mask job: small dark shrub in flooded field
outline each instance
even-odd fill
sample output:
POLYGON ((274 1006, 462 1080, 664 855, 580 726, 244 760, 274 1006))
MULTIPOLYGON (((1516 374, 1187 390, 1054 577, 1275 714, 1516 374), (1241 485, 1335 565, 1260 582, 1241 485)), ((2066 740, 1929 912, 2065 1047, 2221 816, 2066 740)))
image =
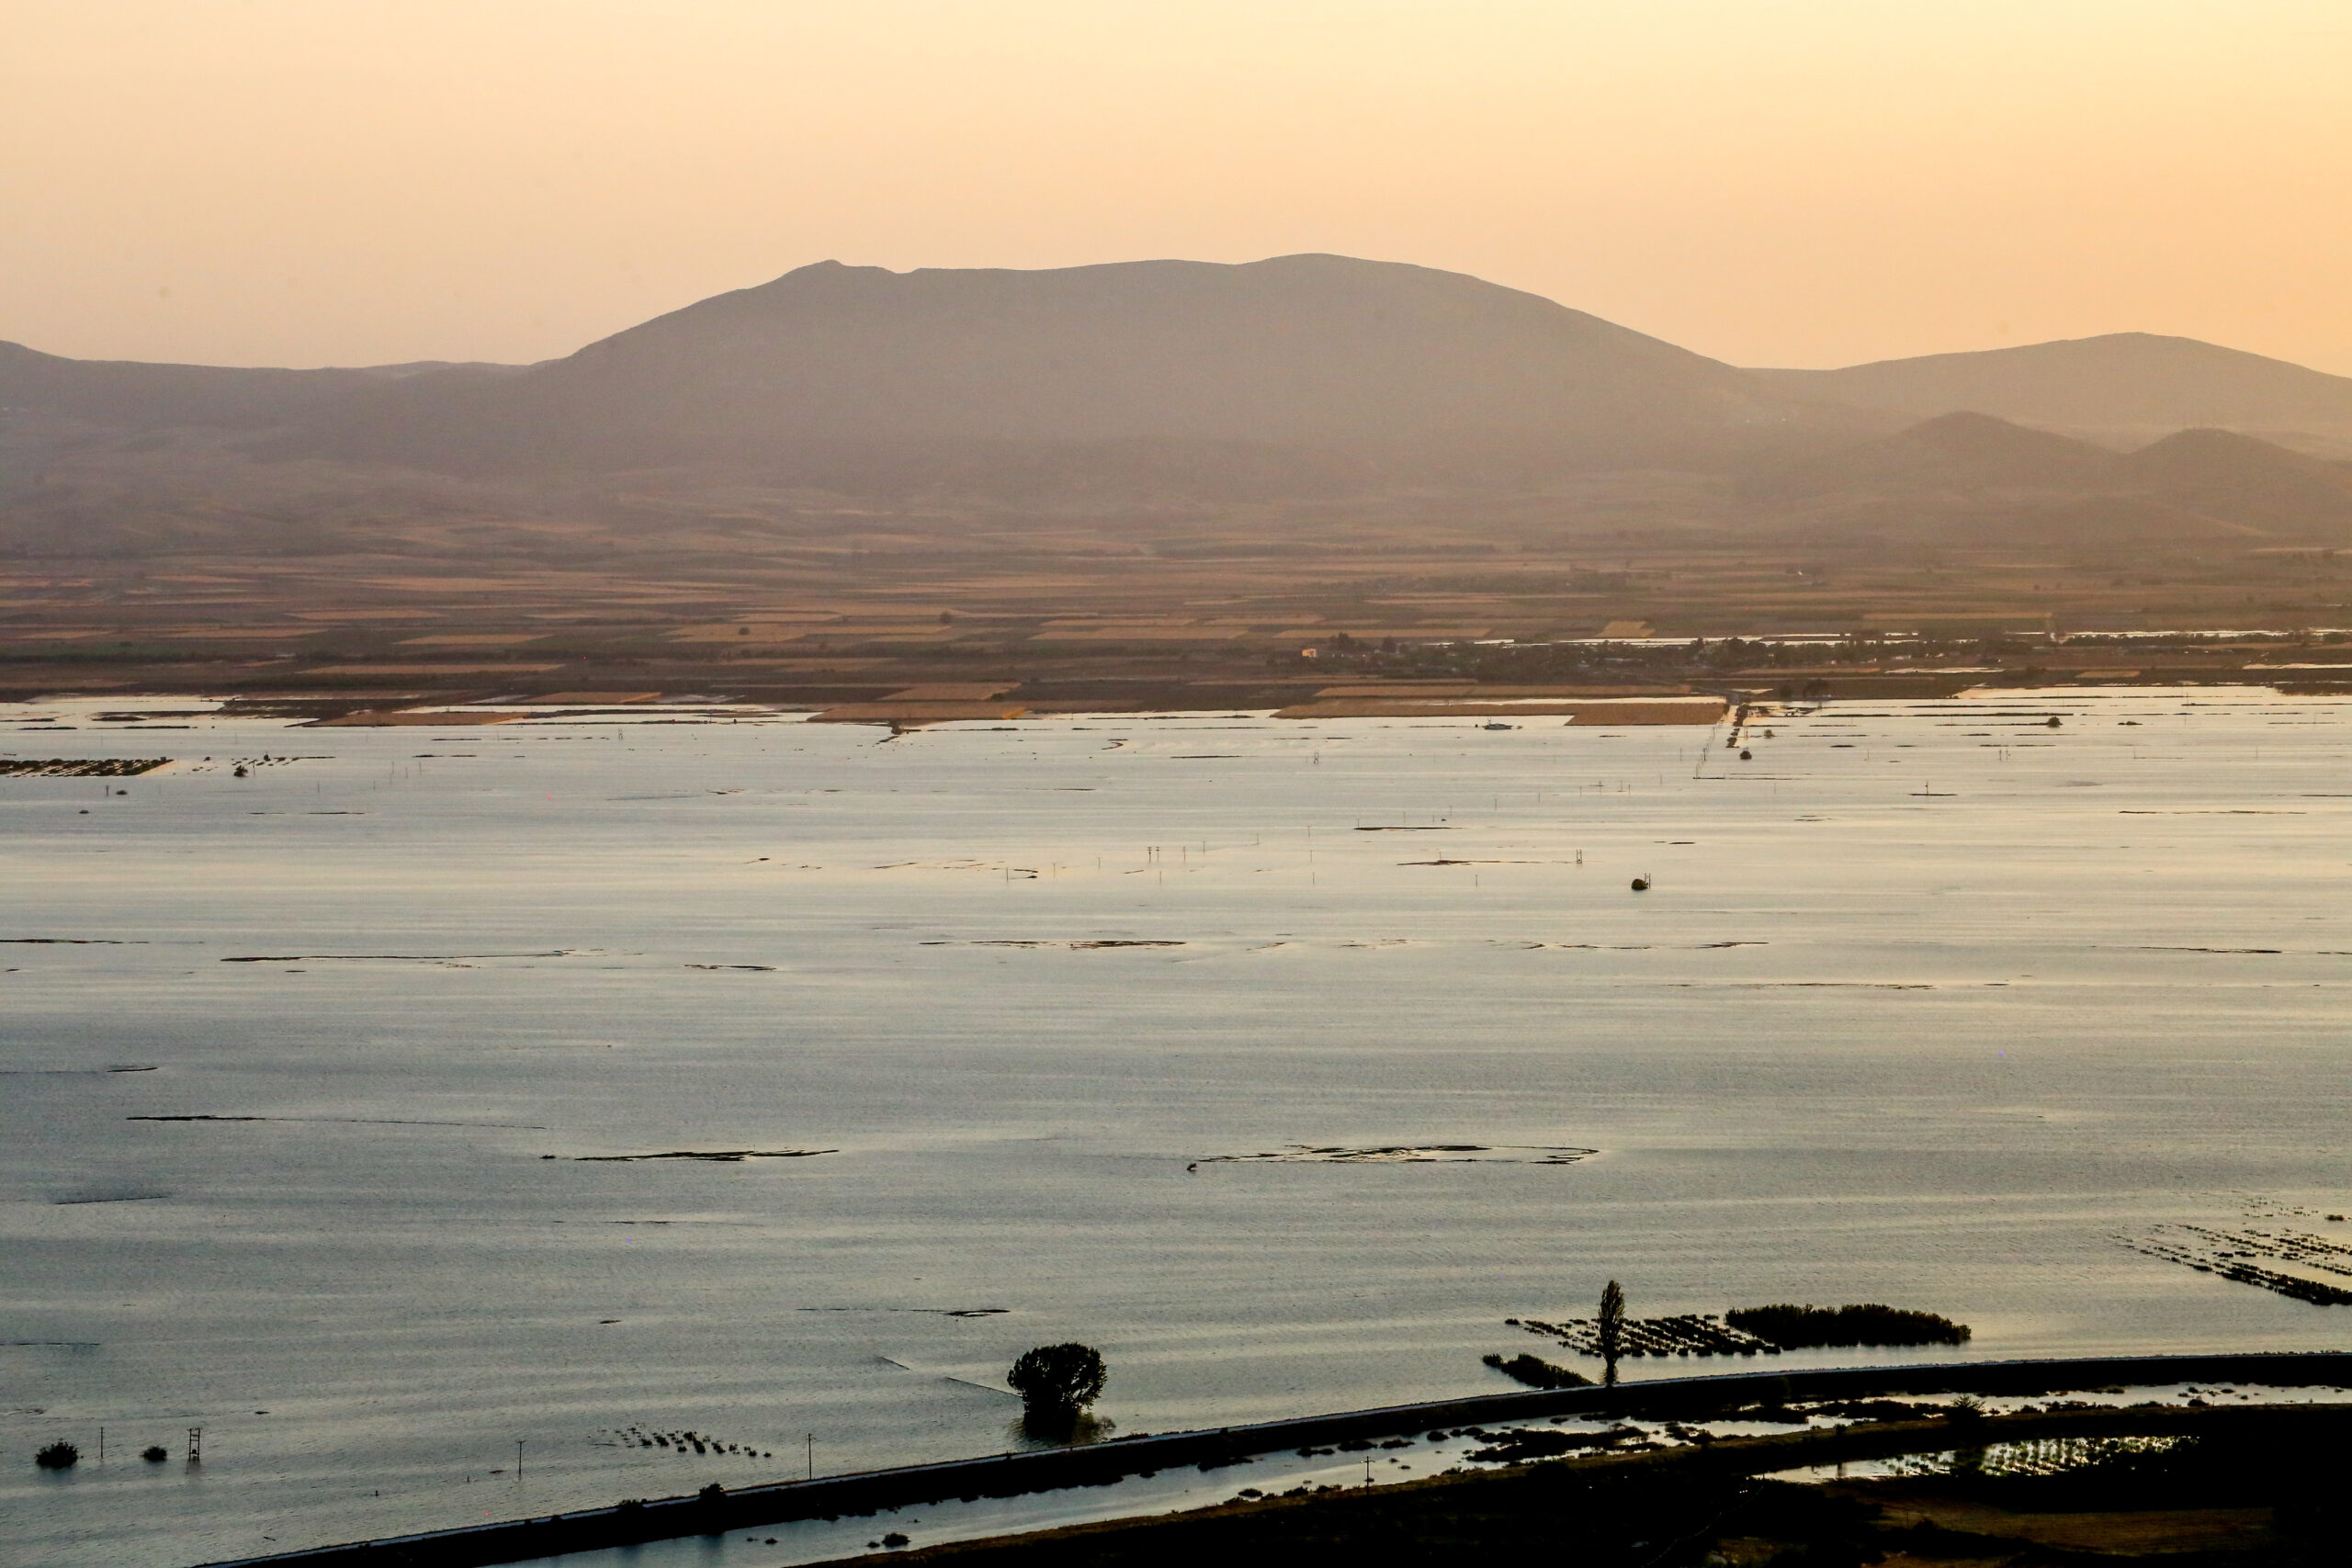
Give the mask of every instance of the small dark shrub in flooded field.
POLYGON ((1024 1400, 1023 1424, 1032 1435, 1043 1438, 1067 1438, 1074 1429, 1083 1410, 1098 1397, 1107 1378, 1102 1357, 1093 1348, 1076 1342, 1034 1348, 1017 1359, 1006 1377, 1009 1385, 1024 1400))
POLYGON ((1902 1310, 1877 1303, 1850 1304, 1834 1308, 1782 1303, 1735 1310, 1724 1314, 1727 1324, 1786 1349, 1852 1346, 1962 1345, 1971 1338, 1969 1327, 1932 1313, 1902 1310))
POLYGON ((1590 1380, 1573 1371, 1528 1354, 1521 1354, 1507 1359, 1498 1354, 1489 1354, 1482 1358, 1484 1364, 1532 1387, 1549 1389, 1589 1385, 1590 1380))
POLYGON ((59 1440, 43 1447, 35 1454, 35 1462, 40 1468, 51 1470, 65 1470, 76 1465, 80 1457, 78 1448, 71 1442, 59 1440))

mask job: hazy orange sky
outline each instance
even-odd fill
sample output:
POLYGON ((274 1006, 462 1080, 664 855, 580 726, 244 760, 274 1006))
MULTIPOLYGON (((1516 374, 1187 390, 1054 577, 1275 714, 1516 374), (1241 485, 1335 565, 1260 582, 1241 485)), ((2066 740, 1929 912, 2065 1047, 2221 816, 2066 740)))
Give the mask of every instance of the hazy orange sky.
POLYGON ((548 357, 656 313, 826 257, 888 266, 1048 266, 1163 255, 1235 261, 1309 249, 1426 264, 1521 287, 1738 364, 1814 366, 2131 329, 2184 333, 2352 374, 2352 0, 0 0, 0 336, 67 355, 288 365, 548 357))

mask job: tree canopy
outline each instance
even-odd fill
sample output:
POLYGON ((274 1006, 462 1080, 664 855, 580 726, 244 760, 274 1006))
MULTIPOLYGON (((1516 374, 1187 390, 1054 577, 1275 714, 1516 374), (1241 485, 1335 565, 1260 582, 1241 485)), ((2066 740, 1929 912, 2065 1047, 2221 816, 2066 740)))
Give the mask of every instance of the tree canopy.
POLYGON ((1100 1393, 1108 1377, 1103 1360, 1098 1350, 1079 1342, 1033 1348, 1020 1356, 1008 1373, 1008 1382, 1033 1414, 1072 1414, 1091 1404, 1100 1393))

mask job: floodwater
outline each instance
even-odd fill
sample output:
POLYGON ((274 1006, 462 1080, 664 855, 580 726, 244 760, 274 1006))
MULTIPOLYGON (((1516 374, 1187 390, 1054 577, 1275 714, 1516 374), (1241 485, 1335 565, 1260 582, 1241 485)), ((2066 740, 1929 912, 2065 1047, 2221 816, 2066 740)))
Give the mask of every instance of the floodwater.
MULTIPOLYGON (((1083 1338, 1111 1364, 1101 1412, 1123 1431, 1162 1431, 1508 1387, 1481 1354, 1571 1356, 1502 1322, 1577 1315, 1613 1276, 1642 1316, 1780 1301, 1881 1301, 1970 1323, 1973 1356, 2340 1347, 2352 1309, 2314 1305, 2133 1249, 2150 1239, 2258 1231, 2351 1243, 2345 998, 2352 972, 2352 705, 2246 690, 2042 692, 1769 715, 1730 750, 1723 729, 1111 715, 885 733, 687 705, 490 726, 317 729, 205 716, 177 699, 0 706, 0 758, 175 757, 171 769, 130 779, 0 777, 0 1551, 10 1562, 148 1568, 818 1472, 996 1451, 1016 1442, 1002 1370, 1029 1345, 1083 1338), (1217 1156, 1476 1145, 1438 1161, 1217 1156), (70 1472, 37 1472, 32 1450, 63 1438, 85 1456, 70 1472)), ((2263 1267, 2325 1280, 2301 1243, 2263 1267)), ((1791 1355, 1791 1366, 1951 1351, 1791 1355)))
MULTIPOLYGON (((1189 1466, 1131 1476, 1109 1484, 1000 1498, 953 1499, 832 1518, 815 1517, 766 1526, 530 1560, 515 1568, 786 1568, 865 1554, 893 1532, 923 1546, 1054 1529, 1102 1520, 1139 1518, 1264 1497, 1391 1484, 1514 1462, 1490 1444, 1493 1437, 1523 1430, 1592 1436, 1613 1432, 1628 1444, 1674 1450, 1694 1440, 1834 1431, 1848 1422, 1832 1403, 1792 1405, 1776 1421, 1710 1420, 1697 1426, 1582 1416, 1495 1423, 1464 1430, 1442 1427, 1347 1452, 1326 1447, 1275 1450, 1207 1471, 1189 1466)), ((2069 1396, 2085 1404, 2299 1404, 2331 1401, 2342 1390, 2232 1385, 2227 1393, 2204 1385, 2172 1384, 2109 1388, 2069 1396)), ((1951 1468, 1954 1454, 1947 1451, 1780 1471, 1776 1479, 1812 1483, 1909 1474, 1951 1468)), ((2057 1438, 1993 1446, 1996 1468, 2014 1468, 2018 1459, 2079 1462, 2113 1439, 2057 1438)), ((2027 1397, 1992 1396, 1975 1402, 1990 1415, 2040 1407, 2027 1397)), ((1958 1395, 1930 1395, 1905 1403, 1949 1406, 1958 1395)), ((2122 1442, 2165 1444, 2177 1439, 2126 1439, 2122 1442)))

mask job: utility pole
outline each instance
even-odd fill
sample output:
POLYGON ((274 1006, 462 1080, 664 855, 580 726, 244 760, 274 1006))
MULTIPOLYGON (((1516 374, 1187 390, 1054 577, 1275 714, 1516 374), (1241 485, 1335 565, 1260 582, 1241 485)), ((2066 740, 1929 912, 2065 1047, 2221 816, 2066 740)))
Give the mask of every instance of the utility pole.
POLYGON ((808 1478, 813 1481, 814 1474, 813 1462, 813 1433, 806 1434, 807 1454, 807 1471, 808 1478))
POLYGON ((523 1474, 525 1439, 517 1439, 515 1444, 517 1454, 514 1474, 519 1483, 523 1474))

